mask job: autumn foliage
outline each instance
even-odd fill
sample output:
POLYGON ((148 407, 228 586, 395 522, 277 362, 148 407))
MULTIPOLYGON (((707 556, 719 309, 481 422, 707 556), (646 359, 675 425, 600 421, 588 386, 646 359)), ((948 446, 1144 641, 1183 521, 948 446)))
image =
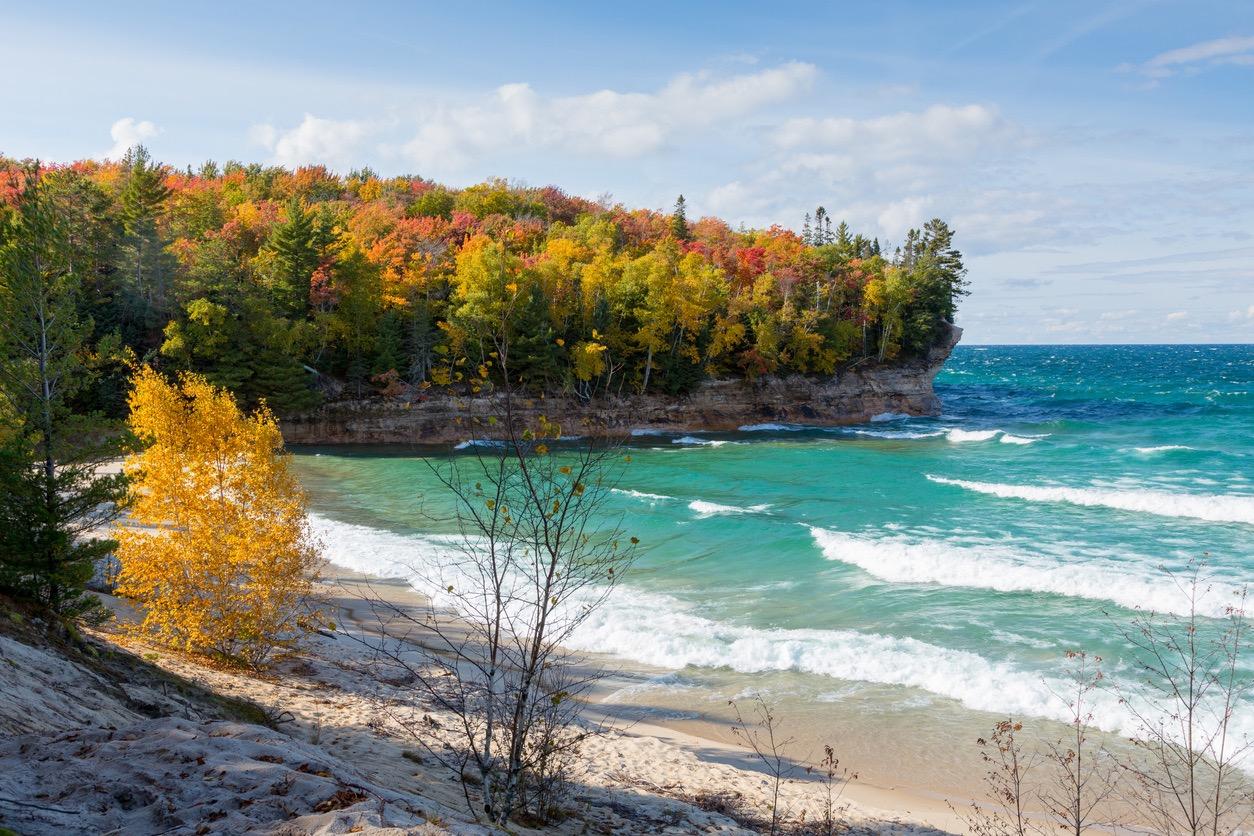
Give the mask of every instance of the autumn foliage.
POLYGON ((131 526, 119 530, 119 593, 139 600, 145 611, 140 630, 161 641, 190 651, 207 653, 260 666, 314 625, 306 607, 319 552, 307 525, 305 497, 290 470, 274 416, 263 407, 246 416, 229 393, 194 374, 184 374, 173 384, 146 366, 135 373, 130 400, 130 428, 145 448, 124 463, 132 485, 131 526))
MULTIPOLYGON (((120 344, 166 369, 196 372, 251 406, 264 399, 279 415, 310 409, 323 397, 418 396, 433 385, 473 390, 475 367, 486 364, 500 385, 492 337, 504 333, 511 345, 510 368, 526 390, 593 397, 689 391, 704 379, 781 375, 828 375, 850 365, 919 357, 946 335, 964 286, 963 264, 949 227, 935 219, 894 245, 855 233, 818 211, 800 234, 786 228, 738 229, 715 217, 687 218, 686 209, 636 209, 497 179, 453 190, 417 176, 383 177, 366 169, 339 175, 317 165, 292 170, 231 162, 177 171, 136 148, 120 161, 44 167, 38 176, 64 209, 56 223, 77 243, 75 273, 84 277, 83 309, 91 314, 90 344, 120 344)), ((123 375, 97 386, 87 406, 120 416, 123 375)), ((18 163, 0 157, 0 172, 18 163)))

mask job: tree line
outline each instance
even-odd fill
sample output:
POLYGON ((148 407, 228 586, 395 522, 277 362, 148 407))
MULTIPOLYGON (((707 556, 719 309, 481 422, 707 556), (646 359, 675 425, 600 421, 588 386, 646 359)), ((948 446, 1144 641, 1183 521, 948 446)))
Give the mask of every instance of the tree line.
POLYGON ((923 353, 936 341, 965 290, 963 263, 949 228, 938 219, 915 231, 890 255, 842 223, 834 234, 822 208, 801 235, 783 228, 734 230, 716 217, 689 221, 682 196, 670 214, 584 200, 552 187, 534 188, 493 180, 456 190, 419 177, 381 177, 365 168, 340 177, 320 166, 291 169, 234 163, 175 170, 136 146, 122 160, 46 166, 0 158, 0 221, 12 216, 28 179, 42 188, 82 330, 83 355, 99 372, 71 398, 78 410, 123 415, 126 383, 121 358, 139 359, 169 371, 195 371, 253 406, 264 399, 279 415, 309 408, 319 400, 318 376, 344 382, 351 397, 431 386, 480 387, 479 366, 498 374, 490 336, 508 330, 516 380, 531 390, 593 396, 645 392, 680 394, 707 377, 830 373, 862 360, 891 361, 923 353))

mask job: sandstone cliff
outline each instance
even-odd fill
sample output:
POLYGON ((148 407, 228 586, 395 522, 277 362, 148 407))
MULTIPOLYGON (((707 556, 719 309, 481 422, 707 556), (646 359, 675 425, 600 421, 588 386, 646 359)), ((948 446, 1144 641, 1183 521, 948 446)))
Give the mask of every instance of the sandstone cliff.
MULTIPOLYGON (((625 435, 634 428, 682 431, 729 431, 746 424, 777 422, 829 425, 860 423, 885 412, 925 415, 938 414, 941 405, 933 390, 933 379, 961 337, 962 330, 952 325, 946 338, 921 359, 895 364, 848 369, 828 378, 794 377, 705 381, 687 395, 674 397, 656 394, 598 398, 588 402, 573 396, 516 399, 515 410, 525 421, 542 415, 560 424, 565 435, 625 435)), ((377 399, 330 402, 310 412, 286 418, 282 433, 290 444, 372 443, 449 444, 492 434, 485 419, 502 416, 503 400, 499 395, 468 397, 427 393, 425 398, 413 401, 377 399)))

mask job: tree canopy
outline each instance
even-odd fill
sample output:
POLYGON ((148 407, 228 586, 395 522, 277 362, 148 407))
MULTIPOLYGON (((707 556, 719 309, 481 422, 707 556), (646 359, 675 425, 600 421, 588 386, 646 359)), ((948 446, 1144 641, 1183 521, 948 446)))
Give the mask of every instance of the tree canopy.
MULTIPOLYGON (((280 415, 314 405, 316 378, 340 380, 349 397, 449 385, 470 391, 496 372, 494 334, 508 337, 511 367, 526 389, 594 396, 643 392, 681 393, 708 377, 752 377, 771 374, 825 375, 854 362, 893 362, 924 353, 938 338, 964 290, 962 258, 944 221, 932 220, 890 253, 818 208, 800 235, 786 228, 736 230, 717 218, 690 219, 681 195, 670 212, 631 208, 495 179, 457 190, 414 176, 383 178, 366 169, 341 176, 319 166, 288 169, 231 162, 178 170, 158 163, 138 146, 119 161, 39 167, 36 174, 59 199, 56 224, 67 240, 83 287, 77 302, 89 353, 102 344, 168 370, 195 372, 254 406, 263 400, 280 415)), ((122 413, 123 367, 76 395, 76 407, 122 413)), ((15 193, 0 190, 0 219, 16 211, 15 193)), ((0 171, 22 165, 0 157, 0 171)))

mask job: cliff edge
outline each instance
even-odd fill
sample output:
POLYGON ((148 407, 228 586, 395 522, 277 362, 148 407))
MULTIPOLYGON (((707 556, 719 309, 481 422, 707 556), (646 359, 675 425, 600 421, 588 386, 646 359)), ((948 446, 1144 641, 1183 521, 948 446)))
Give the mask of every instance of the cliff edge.
MULTIPOLYGON (((525 421, 543 416, 560 424, 565 435, 620 436, 639 428, 673 431, 732 431, 743 425, 769 422, 832 425, 863 423, 875 415, 888 412, 915 415, 938 415, 941 405, 933 390, 934 378, 961 338, 962 329, 951 325, 944 338, 923 357, 894 364, 850 368, 824 378, 798 376, 706 380, 681 397, 656 394, 596 398, 587 402, 573 395, 515 398, 515 413, 525 421)), ((503 414, 503 396, 494 395, 472 397, 429 392, 417 400, 375 399, 333 401, 311 411, 286 418, 282 425, 286 442, 298 444, 382 443, 395 444, 449 444, 491 434, 487 419, 503 414)))

